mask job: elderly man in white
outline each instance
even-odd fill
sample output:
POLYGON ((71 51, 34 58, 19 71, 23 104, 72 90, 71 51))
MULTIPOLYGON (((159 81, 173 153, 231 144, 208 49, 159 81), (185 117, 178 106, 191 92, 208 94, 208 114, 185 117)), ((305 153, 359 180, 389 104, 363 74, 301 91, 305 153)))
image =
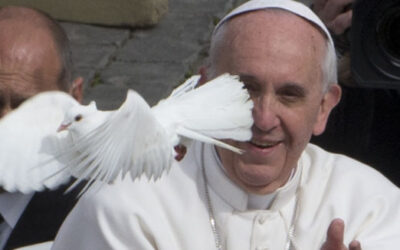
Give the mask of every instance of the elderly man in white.
POLYGON ((333 154, 308 143, 312 134, 317 135, 323 133, 330 112, 340 99, 341 91, 336 82, 336 61, 333 43, 325 26, 306 6, 290 0, 252 0, 234 10, 217 25, 212 37, 209 62, 202 71, 204 81, 226 72, 239 75, 245 84, 254 102, 254 116, 253 137, 249 142, 228 142, 246 151, 241 156, 213 146, 196 143, 190 147, 184 159, 173 167, 169 173, 155 183, 149 182, 144 178, 133 183, 129 178, 105 187, 95 194, 84 196, 64 223, 55 241, 54 249, 136 249, 193 250, 218 249, 241 250, 247 249, 356 250, 398 249, 400 242, 400 190, 383 176, 371 168, 345 156, 333 154))

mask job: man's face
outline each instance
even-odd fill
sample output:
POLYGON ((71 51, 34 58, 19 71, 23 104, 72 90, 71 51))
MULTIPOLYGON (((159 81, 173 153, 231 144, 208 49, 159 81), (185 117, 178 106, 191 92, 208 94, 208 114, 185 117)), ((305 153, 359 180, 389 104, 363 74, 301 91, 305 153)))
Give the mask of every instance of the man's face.
POLYGON ((244 189, 250 192, 263 194, 272 192, 286 183, 301 154, 313 133, 318 134, 323 132, 329 112, 340 98, 340 88, 335 86, 334 90, 323 94, 321 81, 322 79, 321 64, 325 51, 325 39, 311 24, 296 16, 282 11, 274 12, 270 11, 260 11, 242 15, 231 20, 227 25, 223 42, 215 57, 214 64, 217 74, 227 72, 238 75, 245 84, 254 102, 253 117, 254 117, 253 136, 251 142, 231 142, 236 146, 245 150, 245 154, 239 155, 223 149, 217 149, 228 176, 244 189))
POLYGON ((26 24, 13 21, 2 21, 0 24, 0 29, 3 35, 0 36, 0 118, 23 102, 26 99, 42 91, 58 89, 58 79, 61 67, 59 58, 54 45, 51 39, 47 33, 33 27, 28 28, 26 24))

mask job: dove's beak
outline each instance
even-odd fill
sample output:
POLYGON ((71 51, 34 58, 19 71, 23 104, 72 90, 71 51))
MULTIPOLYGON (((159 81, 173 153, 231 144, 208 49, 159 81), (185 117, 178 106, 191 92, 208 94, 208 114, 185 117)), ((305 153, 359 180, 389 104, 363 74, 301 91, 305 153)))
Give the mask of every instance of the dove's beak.
POLYGON ((57 130, 57 132, 61 132, 62 131, 67 130, 67 129, 70 125, 72 123, 67 123, 69 124, 61 124, 57 130))

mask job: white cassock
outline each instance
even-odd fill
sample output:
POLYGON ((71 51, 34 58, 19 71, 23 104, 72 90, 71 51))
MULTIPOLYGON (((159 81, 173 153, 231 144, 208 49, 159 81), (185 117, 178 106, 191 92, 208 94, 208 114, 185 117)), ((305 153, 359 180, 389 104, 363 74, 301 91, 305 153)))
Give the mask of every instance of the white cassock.
POLYGON ((128 178, 121 182, 106 186, 95 195, 85 194, 63 224, 52 249, 119 249, 208 250, 215 249, 215 235, 210 224, 207 200, 205 196, 204 180, 201 168, 203 154, 209 193, 216 221, 217 231, 224 248, 229 250, 260 249, 284 250, 287 243, 289 232, 293 224, 292 249, 305 250, 318 250, 325 240, 327 229, 333 218, 342 218, 346 224, 344 241, 346 245, 354 239, 361 241, 363 250, 386 250, 400 249, 400 190, 379 173, 371 168, 347 157, 329 153, 316 146, 309 144, 300 159, 296 171, 287 184, 270 196, 250 196, 230 181, 223 171, 213 146, 205 145, 202 153, 202 143, 194 143, 183 160, 168 173, 155 183, 148 183, 145 177, 139 181, 133 182, 128 178), (248 209, 250 204, 254 209, 248 209))

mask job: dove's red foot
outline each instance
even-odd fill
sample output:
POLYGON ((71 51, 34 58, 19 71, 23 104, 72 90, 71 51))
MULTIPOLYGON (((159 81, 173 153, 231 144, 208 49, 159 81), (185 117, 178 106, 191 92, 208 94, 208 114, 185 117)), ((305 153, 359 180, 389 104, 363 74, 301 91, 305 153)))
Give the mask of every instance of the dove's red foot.
POLYGON ((181 161, 184 157, 186 153, 186 151, 187 151, 185 146, 181 145, 178 145, 174 147, 174 149, 177 154, 175 157, 175 158, 177 161, 181 161))

